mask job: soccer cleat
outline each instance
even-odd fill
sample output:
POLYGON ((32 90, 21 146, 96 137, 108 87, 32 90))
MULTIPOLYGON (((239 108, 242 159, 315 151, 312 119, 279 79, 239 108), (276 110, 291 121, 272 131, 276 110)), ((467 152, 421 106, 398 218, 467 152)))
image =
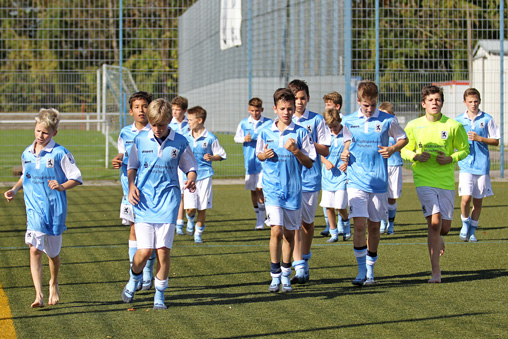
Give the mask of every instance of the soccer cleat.
POLYGON ((127 287, 125 287, 122 293, 121 297, 123 302, 128 303, 132 302, 134 296, 134 292, 127 289, 127 287))
POLYGON ((142 287, 141 285, 141 290, 149 290, 153 288, 153 280, 143 280, 142 287))
POLYGON ((273 276, 272 281, 269 287, 269 292, 273 292, 274 293, 279 292, 280 288, 280 285, 281 281, 280 277, 274 277, 273 276))
POLYGON ((320 233, 322 237, 323 236, 325 237, 329 236, 329 231, 330 230, 326 229, 320 233))
POLYGON ((348 220, 344 226, 343 228, 344 228, 343 240, 346 241, 350 239, 351 237, 351 229, 350 220, 348 220))
POLYGON ((297 269, 295 275, 290 279, 290 283, 297 284, 305 284, 306 280, 305 273, 304 269, 297 269))
POLYGON ((255 230, 263 230, 264 229, 264 225, 262 223, 261 225, 257 225, 255 226, 255 230))
POLYGON ((291 283, 289 277, 290 276, 286 276, 282 275, 281 279, 282 287, 282 292, 292 292, 292 288, 291 283))
POLYGON ((330 243, 338 242, 338 236, 333 236, 325 242, 330 243))
POLYGON ((459 238, 463 241, 467 241, 469 232, 470 224, 470 219, 468 218, 467 220, 463 220, 462 223, 462 227, 459 234, 459 238))
POLYGON ((393 235, 394 233, 394 223, 393 221, 389 221, 389 222, 387 230, 387 235, 393 235))
POLYGON ((374 278, 366 278, 364 282, 363 283, 364 287, 366 285, 371 285, 375 284, 375 282, 374 278))
POLYGON ((179 235, 183 235, 185 234, 183 230, 183 225, 177 225, 176 228, 176 234, 179 235))
POLYGON ((201 234, 199 234, 195 233, 194 235, 194 239, 195 243, 199 243, 197 244, 203 243, 203 241, 201 237, 201 234))
POLYGON ((156 310, 162 310, 167 309, 167 306, 163 303, 158 303, 154 302, 154 305, 153 309, 156 310))
POLYGON ((380 225, 380 234, 384 234, 386 232, 388 225, 387 221, 385 220, 381 220, 380 225))
POLYGON ((363 286, 367 279, 366 277, 356 277, 352 282, 353 285, 358 286, 363 286))
POLYGON ((470 242, 478 242, 478 241, 475 235, 473 233, 471 236, 470 234, 469 241, 470 242))

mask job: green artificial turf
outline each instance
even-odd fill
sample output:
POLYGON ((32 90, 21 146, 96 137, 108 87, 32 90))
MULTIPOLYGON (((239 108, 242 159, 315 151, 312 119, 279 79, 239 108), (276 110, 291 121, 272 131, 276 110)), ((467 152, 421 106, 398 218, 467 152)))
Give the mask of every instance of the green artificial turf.
MULTIPOLYGON (((329 244, 319 234, 325 224, 319 207, 311 262, 311 281, 305 285, 294 285, 293 293, 269 293, 269 230, 254 231, 255 219, 248 192, 238 185, 214 186, 214 207, 209 211, 202 245, 195 245, 191 236, 176 236, 173 249, 169 283, 166 293, 167 311, 152 311, 153 291, 138 292, 131 304, 122 303, 119 295, 128 279, 129 265, 127 251, 128 227, 121 226, 118 218, 121 186, 82 186, 68 192, 69 210, 61 257, 62 261, 60 280, 61 303, 41 309, 29 309, 34 296, 29 266, 29 253, 23 241, 26 221, 22 193, 12 203, 0 202, 0 282, 8 298, 18 338, 246 338, 290 336, 300 338, 342 337, 347 338, 466 338, 508 337, 506 307, 508 223, 508 182, 493 183, 495 196, 485 199, 478 232, 479 243, 464 243, 459 240, 460 212, 456 207, 452 230, 446 238, 446 252, 441 261, 443 284, 428 284, 430 264, 426 242, 426 226, 413 184, 405 184, 402 197, 399 201, 394 236, 382 236, 375 272, 377 284, 366 287, 354 287, 350 281, 358 274, 351 241, 329 244)), ((48 274, 47 259, 43 261, 46 296, 48 274)))

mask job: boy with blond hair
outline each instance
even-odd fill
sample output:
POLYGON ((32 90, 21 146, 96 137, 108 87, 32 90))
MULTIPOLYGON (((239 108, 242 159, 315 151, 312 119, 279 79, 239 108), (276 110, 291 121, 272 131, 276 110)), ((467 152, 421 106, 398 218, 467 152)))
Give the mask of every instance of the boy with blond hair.
POLYGON ((271 266, 270 272, 272 279, 269 288, 269 292, 278 292, 282 283, 282 292, 292 292, 292 287, 289 277, 291 273, 291 258, 295 244, 295 238, 300 234, 295 232, 301 227, 301 219, 300 210, 302 202, 302 167, 311 168, 316 155, 315 148, 307 130, 295 124, 292 119, 295 106, 295 96, 289 89, 280 88, 274 92, 274 104, 273 108, 277 118, 270 127, 261 130, 256 146, 256 155, 262 163, 263 173, 263 190, 266 201, 266 208, 268 217, 267 224, 271 229, 270 242, 269 246, 271 266))
POLYGON ((326 241, 329 243, 337 242, 339 234, 343 234, 343 241, 349 240, 351 236, 350 223, 347 210, 347 194, 346 187, 347 179, 346 174, 347 164, 342 161, 340 157, 344 147, 343 140, 343 132, 340 114, 336 108, 329 108, 324 111, 323 116, 331 132, 332 141, 331 139, 330 153, 326 158, 321 155, 321 160, 323 164, 322 171, 322 198, 320 206, 324 208, 330 224, 330 233, 331 237, 326 241), (336 224, 336 217, 335 210, 338 209, 340 219, 336 224), (341 232, 339 231, 339 223, 341 232))
POLYGON ((136 290, 143 278, 143 269, 152 253, 156 252, 158 264, 155 276, 155 283, 154 310, 166 309, 164 293, 168 285, 168 277, 170 266, 170 251, 172 247, 175 231, 175 227, 180 201, 180 191, 177 168, 181 169, 187 176, 184 186, 186 190, 194 191, 196 175, 197 164, 186 138, 168 127, 172 117, 169 102, 164 99, 156 99, 148 105, 147 114, 151 127, 150 131, 141 132, 134 138, 128 163, 129 200, 134 207, 135 219, 135 227, 138 249, 133 259, 133 263, 130 272, 130 278, 122 293, 122 300, 127 303, 132 301, 136 290))
POLYGON ((255 154, 255 149, 258 136, 261 130, 272 123, 272 120, 261 115, 263 111, 263 103, 261 99, 255 97, 249 100, 248 110, 250 117, 243 119, 239 124, 234 138, 234 142, 243 144, 244 163, 246 172, 245 179, 245 189, 251 191, 251 199, 256 215, 256 224, 255 229, 259 230, 264 228, 265 216, 265 210, 264 199, 262 189, 261 163, 255 154))
MULTIPOLYGON (((142 131, 150 131, 150 126, 146 114, 148 106, 152 100, 152 95, 146 92, 141 91, 131 94, 129 100, 129 114, 133 117, 134 121, 133 125, 126 126, 121 130, 118 139, 118 154, 112 160, 113 169, 121 169, 120 176, 123 192, 123 196, 120 209, 120 216, 123 225, 130 225, 129 244, 129 261, 131 266, 133 258, 137 250, 137 244, 135 232, 133 207, 128 198, 129 188, 127 174, 127 165, 131 146, 136 135, 142 131)), ((153 285, 153 268, 155 260, 155 251, 148 261, 146 266, 143 271, 143 282, 138 288, 145 290, 151 289, 153 285)))
MULTIPOLYGON (((314 221, 318 202, 319 192, 321 189, 321 160, 318 156, 313 164, 312 168, 302 168, 302 181, 302 228, 296 232, 303 234, 295 239, 295 249, 293 255, 294 260, 293 265, 295 269, 295 274, 292 278, 292 282, 303 284, 310 279, 309 270, 309 261, 311 258, 311 247, 314 234, 314 221)), ((316 151, 319 155, 326 156, 329 154, 330 139, 330 132, 326 125, 322 116, 307 109, 307 105, 310 99, 309 88, 306 82, 302 80, 296 79, 288 84, 287 88, 291 90, 295 97, 295 109, 293 117, 294 123, 307 129, 313 141, 316 151)))
POLYGON ((421 104, 425 111, 425 116, 413 120, 408 123, 405 129, 409 141, 406 147, 402 149, 401 154, 403 159, 412 161, 413 177, 417 192, 428 227, 428 246, 432 271, 429 283, 441 283, 441 272, 439 264, 440 258, 444 253, 445 246, 443 236, 449 232, 453 217, 455 185, 454 163, 465 158, 469 153, 469 147, 467 134, 463 126, 458 122, 445 116, 441 112, 444 101, 443 91, 440 87, 432 85, 423 87, 421 94, 421 104))
POLYGON ((343 119, 344 133, 344 149, 341 156, 342 160, 348 163, 347 175, 348 179, 347 189, 349 208, 349 217, 354 219, 354 251, 358 266, 358 275, 351 283, 358 286, 374 284, 374 266, 378 257, 378 248, 380 237, 380 221, 387 218, 387 198, 388 182, 387 159, 406 145, 407 141, 406 135, 394 116, 380 111, 376 108, 378 99, 378 87, 373 81, 361 81, 358 86, 357 101, 360 107, 358 111, 348 115, 343 119), (389 137, 393 137, 396 142, 393 146, 389 146, 389 137), (368 229, 368 241, 365 234, 368 229))
MULTIPOLYGON (((385 219, 381 220, 380 234, 384 234, 386 232, 388 236, 394 234, 394 224, 397 208, 397 199, 401 196, 402 186, 402 171, 403 161, 399 152, 396 152, 388 158, 388 220, 385 219)), ((392 115, 395 115, 393 105, 389 102, 384 102, 379 105, 379 110, 392 115)), ((390 136, 389 143, 391 145, 395 144, 395 140, 390 136)))
POLYGON ((458 116, 456 120, 463 125, 468 135, 470 154, 464 159, 458 162, 460 168, 459 179, 459 196, 461 196, 461 213, 462 227, 459 236, 462 241, 477 242, 475 232, 478 226, 482 206, 483 198, 493 195, 490 179, 490 158, 488 146, 499 146, 500 132, 492 116, 480 110, 479 107, 481 100, 480 94, 478 90, 474 88, 469 88, 464 93, 464 103, 467 108, 466 112, 458 116), (473 203, 473 208, 470 214, 470 209, 471 199, 473 203))
POLYGON ((59 289, 58 276, 60 265, 60 253, 62 242, 62 234, 66 229, 67 202, 66 191, 81 184, 82 180, 81 174, 75 163, 73 156, 67 149, 57 143, 52 139, 57 133, 60 115, 56 109, 41 109, 37 117, 34 131, 35 140, 23 153, 21 158, 23 171, 19 180, 11 189, 5 192, 4 196, 8 202, 12 201, 19 189, 23 188, 27 217, 27 231, 25 235, 25 243, 30 247, 30 268, 36 294, 35 299, 31 305, 32 309, 45 306, 43 290, 43 271, 42 258, 44 252, 48 258, 50 272, 49 289, 49 305, 56 305, 59 301, 59 289))
POLYGON ((195 243, 203 243, 202 234, 205 228, 206 214, 206 210, 212 208, 213 191, 212 180, 214 173, 212 165, 212 161, 221 161, 227 158, 226 152, 220 144, 218 138, 206 129, 204 125, 207 117, 207 111, 200 106, 196 106, 188 110, 188 121, 191 132, 186 136, 197 162, 198 166, 196 184, 196 189, 194 192, 184 191, 184 207, 187 211, 187 215, 191 217, 196 216, 195 230, 187 225, 187 234, 192 235, 193 233, 195 243))

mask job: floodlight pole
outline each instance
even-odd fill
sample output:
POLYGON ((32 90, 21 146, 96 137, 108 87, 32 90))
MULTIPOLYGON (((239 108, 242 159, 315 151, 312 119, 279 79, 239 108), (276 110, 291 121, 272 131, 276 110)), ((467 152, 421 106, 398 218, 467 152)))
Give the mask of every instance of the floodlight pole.
POLYGON ((250 100, 252 97, 252 0, 249 0, 248 3, 248 99, 250 100))
POLYGON ((345 68, 344 72, 345 80, 345 113, 348 114, 351 112, 351 83, 352 61, 352 4, 351 0, 345 0, 344 18, 344 30, 345 34, 344 41, 344 58, 345 68))
POLYGON ((500 1, 500 29, 499 27, 500 35, 500 118, 501 132, 500 155, 500 177, 504 178, 504 123, 504 27, 504 1, 500 1))
POLYGON ((375 3, 375 82, 379 89, 380 83, 380 54, 379 56, 380 50, 379 36, 380 22, 380 15, 379 0, 376 0, 375 3))
POLYGON ((123 97, 123 85, 122 87, 123 79, 122 80, 123 72, 123 0, 120 0, 119 3, 119 72, 120 70, 119 79, 119 93, 120 107, 119 122, 120 124, 119 129, 121 129, 126 122, 124 102, 123 97))

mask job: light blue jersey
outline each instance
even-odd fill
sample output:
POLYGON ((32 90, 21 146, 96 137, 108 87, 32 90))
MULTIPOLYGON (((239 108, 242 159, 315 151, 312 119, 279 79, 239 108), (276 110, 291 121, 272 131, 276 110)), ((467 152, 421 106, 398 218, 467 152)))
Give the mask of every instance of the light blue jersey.
POLYGON ((118 153, 124 155, 120 175, 120 180, 122 185, 123 193, 122 204, 130 205, 128 198, 129 188, 127 174, 127 168, 129 153, 133 143, 135 136, 141 131, 149 131, 151 128, 149 123, 143 129, 139 130, 135 127, 135 124, 131 124, 133 125, 125 126, 121 131, 118 140, 118 153))
MULTIPOLYGON (((490 171, 490 158, 488 146, 486 143, 469 140, 469 147, 470 153, 466 158, 458 162, 461 172, 469 173, 475 175, 488 175, 490 171)), ((481 111, 478 114, 472 121, 466 112, 458 116, 456 120, 461 123, 467 132, 474 131, 480 136, 486 138, 500 139, 500 132, 498 127, 493 119, 493 117, 488 114, 481 111)))
POLYGON ((227 157, 226 152, 219 143, 217 137, 212 133, 204 129, 203 133, 195 139, 191 132, 185 137, 187 138, 198 164, 197 178, 196 182, 205 179, 214 175, 214 172, 211 161, 206 161, 204 158, 204 154, 219 155, 224 161, 227 157))
MULTIPOLYGON (((297 117, 293 114, 293 122, 298 125, 306 128, 312 138, 313 142, 319 144, 326 146, 330 146, 331 139, 329 127, 327 127, 323 117, 316 113, 309 111, 307 108, 301 117, 297 117)), ((321 161, 320 157, 317 157, 312 168, 308 169, 304 166, 302 175, 303 177, 303 192, 315 192, 321 190, 321 161)))
POLYGON ((278 206, 288 210, 298 210, 301 208, 302 192, 302 165, 293 154, 284 147, 285 143, 289 138, 293 138, 296 142, 298 148, 315 162, 316 156, 315 147, 309 133, 302 127, 292 123, 282 132, 278 129, 276 120, 270 127, 262 130, 259 135, 256 147, 256 156, 264 151, 265 144, 269 149, 273 149, 275 156, 262 162, 263 183, 263 192, 266 200, 265 205, 270 206, 278 206))
POLYGON ((257 139, 260 131, 264 128, 272 124, 274 120, 261 116, 259 120, 255 120, 251 117, 243 119, 238 126, 234 139, 235 142, 243 144, 243 148, 244 162, 246 174, 257 174, 261 172, 262 168, 261 163, 255 153, 257 139), (249 133, 251 137, 251 142, 245 142, 245 138, 249 133))
MULTIPOLYGON (((403 164, 403 159, 402 159, 400 151, 393 153, 388 159, 388 166, 391 167, 402 166, 403 164)), ((396 142, 394 138, 390 136, 389 141, 389 145, 391 146, 395 144, 396 142)))
POLYGON ((177 120, 173 118, 168 126, 172 129, 178 133, 183 135, 184 136, 185 136, 190 133, 190 128, 188 123, 188 119, 185 117, 181 123, 177 123, 179 122, 177 120))
POLYGON ((328 171, 323 163, 322 168, 322 190, 327 191, 333 192, 341 190, 346 190, 347 177, 346 173, 342 172, 339 167, 343 162, 341 159, 341 154, 344 148, 343 137, 343 129, 336 135, 331 134, 331 143, 329 151, 331 153, 325 158, 335 166, 328 171))
POLYGON ((369 119, 359 110, 344 117, 343 121, 344 131, 344 142, 351 141, 349 150, 350 155, 347 173, 348 181, 348 187, 354 188, 371 193, 386 193, 388 188, 387 159, 383 158, 379 151, 379 146, 389 146, 389 137, 392 136, 394 140, 398 140, 407 138, 405 132, 399 125, 395 116, 376 110, 369 119))
POLYGON ((140 193, 140 202, 134 206, 135 223, 176 223, 177 216, 181 198, 177 169, 179 168, 185 173, 197 170, 197 163, 193 155, 186 138, 170 129, 167 138, 159 145, 151 130, 147 132, 140 132, 135 138, 132 146, 128 164, 128 170, 133 169, 137 170, 135 184, 140 193))
POLYGON ((65 224, 67 212, 67 205, 66 190, 62 191, 52 190, 48 185, 48 181, 56 180, 60 185, 69 180, 74 180, 82 184, 82 179, 81 174, 75 163, 73 156, 67 149, 60 145, 56 144, 54 140, 51 140, 36 156, 34 151, 35 147, 35 142, 27 148, 25 150, 22 155, 23 179, 23 187, 25 204, 27 216, 27 229, 44 233, 44 234, 57 236, 62 234, 67 229, 65 224))

